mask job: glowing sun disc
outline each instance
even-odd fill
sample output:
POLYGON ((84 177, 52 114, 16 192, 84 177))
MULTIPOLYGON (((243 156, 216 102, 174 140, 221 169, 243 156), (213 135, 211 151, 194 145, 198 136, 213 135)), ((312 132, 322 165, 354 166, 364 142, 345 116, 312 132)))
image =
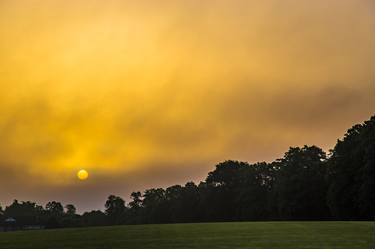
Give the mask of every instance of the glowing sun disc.
POLYGON ((85 180, 87 179, 89 175, 87 171, 83 169, 81 170, 79 170, 77 174, 77 177, 81 180, 85 180))

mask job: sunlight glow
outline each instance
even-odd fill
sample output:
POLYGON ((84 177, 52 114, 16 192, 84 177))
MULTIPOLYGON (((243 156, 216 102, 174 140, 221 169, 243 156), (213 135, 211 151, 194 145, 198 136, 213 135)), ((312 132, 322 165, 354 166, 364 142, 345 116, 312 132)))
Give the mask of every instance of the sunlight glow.
POLYGON ((83 169, 79 171, 78 170, 77 177, 81 180, 85 180, 87 179, 89 175, 87 171, 83 169))

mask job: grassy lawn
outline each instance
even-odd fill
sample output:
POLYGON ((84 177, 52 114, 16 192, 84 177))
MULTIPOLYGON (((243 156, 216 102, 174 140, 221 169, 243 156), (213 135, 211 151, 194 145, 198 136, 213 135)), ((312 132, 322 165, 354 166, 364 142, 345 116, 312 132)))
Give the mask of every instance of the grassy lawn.
POLYGON ((71 248, 84 249, 119 249, 123 248, 136 249, 158 248, 163 249, 203 248, 212 249, 258 248, 267 249, 279 248, 288 249, 308 248, 313 249, 321 248, 334 249, 354 249, 358 248, 375 249, 375 222, 234 222, 230 223, 179 224, 155 225, 142 225, 69 229, 0 233, 0 249, 58 249, 62 248, 67 249, 71 248))

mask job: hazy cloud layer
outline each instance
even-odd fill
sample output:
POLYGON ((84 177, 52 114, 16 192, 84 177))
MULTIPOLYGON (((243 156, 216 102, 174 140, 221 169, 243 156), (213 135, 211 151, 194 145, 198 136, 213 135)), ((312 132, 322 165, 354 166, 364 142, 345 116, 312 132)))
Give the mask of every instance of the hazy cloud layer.
POLYGON ((351 124, 363 121, 373 114, 375 103, 375 6, 371 0, 294 1, 290 0, 252 1, 136 1, 13 1, 0 1, 0 204, 14 198, 43 201, 55 199, 76 203, 81 210, 91 207, 99 207, 110 192, 125 195, 134 190, 185 182, 189 180, 202 180, 217 162, 227 159, 254 161, 269 161, 279 157, 291 146, 315 144, 329 150, 351 124), (86 168, 90 173, 89 181, 78 182, 75 175, 79 168, 86 168))

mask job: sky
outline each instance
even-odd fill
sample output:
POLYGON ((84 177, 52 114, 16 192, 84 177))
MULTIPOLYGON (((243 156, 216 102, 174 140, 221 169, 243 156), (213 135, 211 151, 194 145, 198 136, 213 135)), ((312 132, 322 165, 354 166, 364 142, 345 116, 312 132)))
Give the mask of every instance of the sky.
POLYGON ((245 0, 220 0, 206 1, 190 0, 136 1, 114 0, 0 0, 0 204, 5 207, 12 199, 36 201, 43 204, 51 199, 75 204, 80 212, 93 209, 102 209, 107 195, 114 194, 127 198, 131 192, 153 187, 164 187, 193 180, 198 183, 220 162, 229 159, 253 162, 274 160, 283 156, 290 146, 317 145, 328 151, 352 124, 363 122, 375 113, 375 3, 371 0, 269 0, 265 1, 245 0), (81 168, 90 172, 87 181, 79 181, 76 175, 81 168))

